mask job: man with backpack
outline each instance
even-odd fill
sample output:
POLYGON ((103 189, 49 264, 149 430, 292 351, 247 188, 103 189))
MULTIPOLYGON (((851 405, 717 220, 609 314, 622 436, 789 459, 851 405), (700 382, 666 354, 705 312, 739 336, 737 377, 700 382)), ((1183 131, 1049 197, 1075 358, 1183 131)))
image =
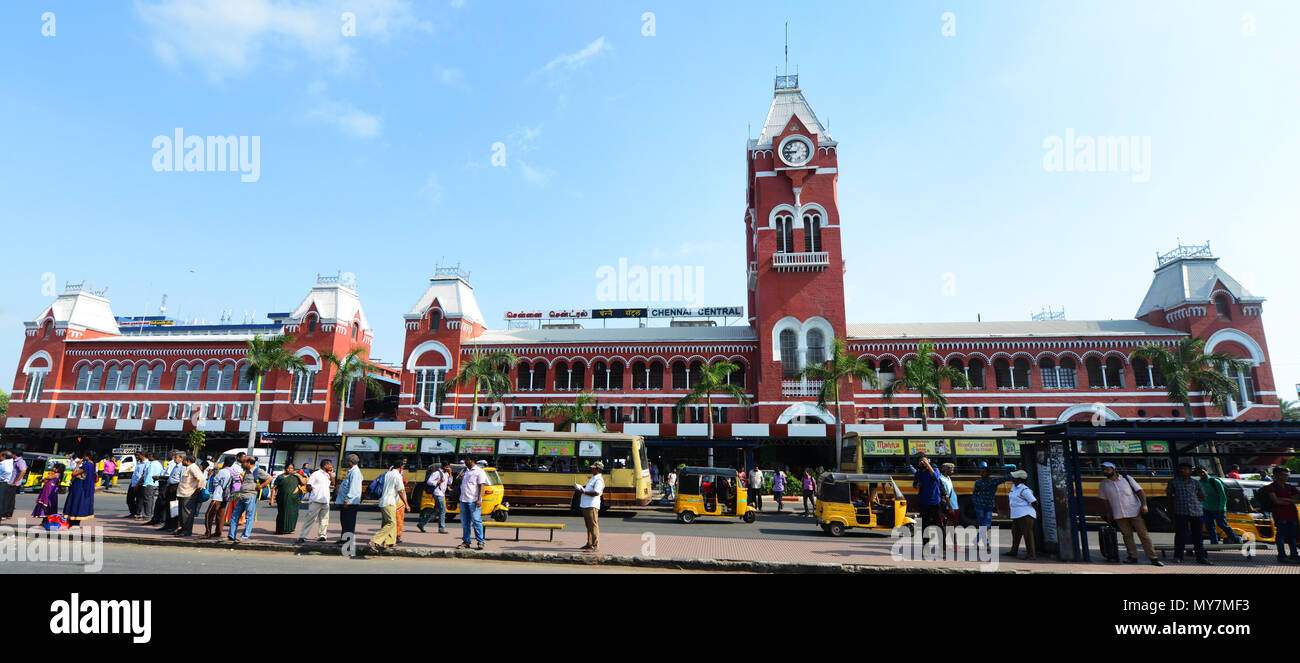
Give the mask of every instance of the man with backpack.
POLYGON ((1150 563, 1155 566, 1163 566, 1162 562, 1158 559, 1142 515, 1148 512, 1146 497, 1140 486, 1130 476, 1119 473, 1114 463, 1104 461, 1101 466, 1104 478, 1099 482, 1098 493, 1099 498, 1104 501, 1106 510, 1105 519, 1119 530, 1123 536, 1127 553, 1127 563, 1134 564, 1138 562, 1134 533, 1136 531, 1144 552, 1150 563))
POLYGON ((420 517, 417 523, 417 527, 421 532, 425 532, 425 526, 435 514, 438 519, 438 533, 447 533, 445 526, 446 504, 446 491, 450 478, 450 463, 444 460, 439 467, 431 468, 425 481, 425 489, 433 496, 436 506, 432 509, 422 509, 420 517))
POLYGON ((379 503, 381 514, 381 529, 369 540, 369 546, 372 551, 395 546, 398 538, 397 519, 397 507, 399 503, 406 505, 407 501, 404 481, 397 466, 391 466, 386 474, 372 482, 371 490, 374 491, 377 482, 381 494, 379 503))

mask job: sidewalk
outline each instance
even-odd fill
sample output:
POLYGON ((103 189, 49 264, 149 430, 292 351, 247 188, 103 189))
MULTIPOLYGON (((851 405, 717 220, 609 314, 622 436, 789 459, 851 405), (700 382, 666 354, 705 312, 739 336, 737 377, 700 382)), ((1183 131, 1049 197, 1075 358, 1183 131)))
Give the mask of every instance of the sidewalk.
MULTIPOLYGON (((436 523, 424 534, 415 527, 416 518, 408 513, 400 546, 382 554, 421 557, 487 557, 500 560, 612 564, 710 570, 745 570, 761 572, 882 573, 912 572, 931 573, 981 573, 982 564, 974 561, 909 561, 896 559, 890 554, 894 541, 887 535, 850 532, 841 538, 815 536, 803 541, 654 534, 602 533, 600 554, 591 555, 578 550, 586 541, 585 531, 557 531, 553 542, 546 541, 546 532, 522 530, 520 542, 513 541, 515 530, 504 527, 486 529, 487 549, 481 552, 454 549, 460 542, 461 523, 448 523, 448 534, 436 534, 436 523)), ((260 507, 251 540, 234 545, 227 539, 203 540, 170 536, 128 518, 110 516, 84 521, 88 525, 102 527, 107 543, 225 547, 330 554, 340 549, 335 542, 340 534, 337 511, 332 512, 327 544, 297 545, 295 535, 274 535, 274 510, 260 507)), ((1262 550, 1251 560, 1234 551, 1210 553, 1215 566, 1203 566, 1192 561, 1179 565, 1165 557, 1166 567, 1098 562, 1021 561, 999 556, 995 571, 1019 573, 1132 573, 1136 574, 1237 573, 1300 574, 1300 565, 1277 565, 1272 550, 1262 550)), ((366 555, 366 541, 380 528, 377 512, 361 511, 357 525, 357 555, 366 555)), ((1009 546, 1009 533, 1001 532, 1002 551, 1009 546)), ((202 535, 202 525, 196 522, 196 532, 202 535)))

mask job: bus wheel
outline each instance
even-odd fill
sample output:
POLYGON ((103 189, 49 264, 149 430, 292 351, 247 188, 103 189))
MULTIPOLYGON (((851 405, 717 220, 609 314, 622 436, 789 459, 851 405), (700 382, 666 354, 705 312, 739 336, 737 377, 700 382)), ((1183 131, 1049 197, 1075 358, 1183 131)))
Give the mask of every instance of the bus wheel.
POLYGON ((743 521, 746 523, 754 523, 756 520, 756 513, 752 510, 746 512, 743 517, 743 521))
POLYGON ((838 522, 831 522, 826 525, 827 533, 833 536, 842 536, 844 532, 845 528, 843 524, 838 522))
POLYGON ((508 517, 508 512, 503 510, 498 509, 492 513, 493 519, 497 522, 503 522, 507 521, 508 517))
POLYGON ((689 524, 693 523, 696 517, 694 512, 690 511, 684 511, 679 514, 679 520, 685 524, 689 524))

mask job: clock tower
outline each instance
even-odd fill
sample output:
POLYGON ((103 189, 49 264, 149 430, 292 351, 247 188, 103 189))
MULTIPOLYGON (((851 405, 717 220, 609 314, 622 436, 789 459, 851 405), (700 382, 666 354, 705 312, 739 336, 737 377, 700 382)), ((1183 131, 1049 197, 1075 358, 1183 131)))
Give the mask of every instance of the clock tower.
MULTIPOLYGON (((820 412, 813 403, 819 386, 793 377, 808 363, 823 362, 830 356, 833 339, 846 337, 840 221, 837 203, 837 145, 810 107, 795 76, 776 76, 773 100, 760 135, 747 143, 747 207, 745 213, 750 322, 759 340, 757 393, 758 421, 781 424, 790 422, 833 423, 834 406, 820 412)), ((852 421, 852 394, 847 388, 840 396, 846 421, 852 421)))

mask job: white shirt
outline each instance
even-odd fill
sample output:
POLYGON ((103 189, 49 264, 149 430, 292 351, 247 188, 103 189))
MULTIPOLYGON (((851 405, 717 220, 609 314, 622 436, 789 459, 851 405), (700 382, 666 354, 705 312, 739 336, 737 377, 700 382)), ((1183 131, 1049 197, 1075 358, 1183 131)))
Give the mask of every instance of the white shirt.
POLYGON ((750 483, 750 488, 762 488, 763 484, 763 475, 760 469, 755 468, 751 473, 749 477, 750 483))
POLYGON ((1020 484, 1012 487, 1008 495, 1011 514, 1013 520, 1020 517, 1027 516, 1036 517, 1036 513, 1032 505, 1036 500, 1033 491, 1025 484, 1020 484))
POLYGON ((327 504, 329 501, 330 485, 331 484, 329 475, 321 469, 316 469, 308 478, 307 483, 310 487, 309 500, 310 503, 320 503, 327 504))
POLYGON ((15 468, 13 459, 7 459, 0 462, 0 482, 7 483, 12 482, 15 468))
POLYGON ((218 502, 225 502, 225 487, 231 482, 232 473, 230 467, 225 467, 218 471, 215 476, 215 480, 213 483, 212 495, 211 499, 218 502))
POLYGON ((390 469, 385 475, 383 489, 383 493, 379 503, 379 507, 396 506, 399 502, 398 491, 405 491, 404 482, 400 473, 394 469, 390 469))
POLYGON ((605 486, 603 474, 594 474, 584 487, 584 491, 580 498, 580 508, 594 508, 599 509, 601 504, 601 497, 605 486), (596 492, 595 496, 587 494, 587 492, 596 492))

